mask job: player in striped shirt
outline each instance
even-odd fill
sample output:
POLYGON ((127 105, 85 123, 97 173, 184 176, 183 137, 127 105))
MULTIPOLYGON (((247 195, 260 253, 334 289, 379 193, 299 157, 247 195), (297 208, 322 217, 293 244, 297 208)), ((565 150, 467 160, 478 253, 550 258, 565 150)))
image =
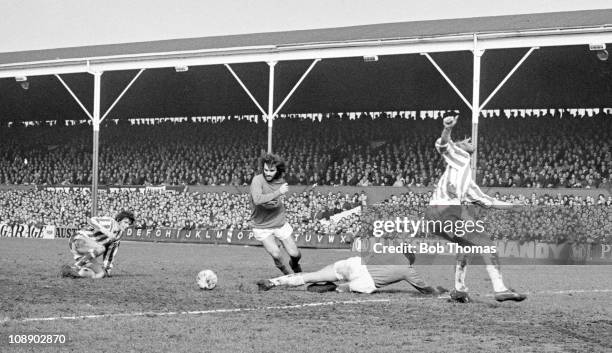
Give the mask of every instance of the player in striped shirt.
POLYGON ((261 161, 262 173, 253 177, 250 187, 252 210, 250 219, 255 239, 261 242, 266 251, 271 255, 277 268, 285 274, 301 272, 300 260, 301 254, 292 236, 293 229, 286 219, 286 211, 283 201, 284 196, 288 191, 288 186, 283 177, 285 170, 285 163, 277 154, 266 154, 261 161), (283 262, 280 249, 275 239, 281 241, 290 258, 289 263, 291 270, 283 262))
MULTIPOLYGON (((435 144, 436 149, 444 159, 446 168, 436 187, 426 213, 426 219, 444 222, 454 222, 466 220, 474 220, 474 206, 462 207, 461 204, 477 205, 484 207, 509 208, 512 204, 501 201, 484 194, 472 179, 472 171, 470 166, 471 156, 475 149, 468 139, 457 142, 451 141, 451 132, 458 120, 458 116, 448 116, 443 119, 444 128, 440 137, 435 144)), ((507 288, 504 284, 500 270, 499 258, 497 253, 482 255, 494 288, 496 301, 503 301, 509 300, 520 301, 525 299, 526 295, 517 293, 507 288)), ((462 246, 490 246, 494 245, 490 238, 489 234, 475 231, 467 232, 461 236, 438 229, 434 233, 450 241, 455 242, 462 246)), ((451 299, 460 302, 469 302, 468 289, 465 284, 467 258, 465 254, 458 254, 457 263, 455 270, 455 287, 451 294, 451 299)))
POLYGON ((76 261, 73 266, 63 265, 61 273, 63 277, 77 277, 100 278, 110 276, 110 272, 113 266, 113 261, 120 245, 120 240, 125 230, 134 223, 134 215, 130 212, 126 211, 122 211, 114 217, 94 217, 89 219, 90 228, 76 232, 69 240, 69 247, 76 261), (97 260, 98 256, 102 256, 102 265, 97 260))

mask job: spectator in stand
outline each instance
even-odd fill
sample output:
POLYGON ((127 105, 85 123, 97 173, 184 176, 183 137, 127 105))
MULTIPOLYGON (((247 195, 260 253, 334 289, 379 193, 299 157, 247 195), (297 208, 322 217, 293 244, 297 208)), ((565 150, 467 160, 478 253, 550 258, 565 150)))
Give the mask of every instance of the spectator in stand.
MULTIPOLYGON (((292 184, 365 185, 393 185, 403 178, 408 186, 429 186, 442 172, 440 161, 430 145, 435 120, 390 119, 383 115, 375 120, 366 115, 356 120, 348 120, 336 115, 316 124, 308 120, 280 119, 275 128, 280 149, 288 151, 289 180, 292 184)), ((218 124, 191 123, 123 126, 107 126, 101 139, 99 183, 119 185, 135 184, 140 185, 244 185, 249 183, 256 167, 249 159, 257 159, 252 146, 264 147, 265 136, 246 121, 228 121, 218 124), (223 155, 224 163, 218 163, 223 155)), ((576 117, 543 116, 522 118, 488 117, 481 120, 479 165, 481 184, 487 186, 546 187, 579 187, 583 188, 610 187, 610 171, 612 164, 609 141, 612 136, 609 127, 610 116, 601 112, 592 116, 576 117), (551 126, 556 126, 557 135, 550 136, 551 126)), ((21 184, 89 184, 91 167, 90 127, 85 125, 68 127, 54 126, 14 127, 0 131, 0 183, 21 184)), ((462 135, 469 132, 463 127, 462 135)))

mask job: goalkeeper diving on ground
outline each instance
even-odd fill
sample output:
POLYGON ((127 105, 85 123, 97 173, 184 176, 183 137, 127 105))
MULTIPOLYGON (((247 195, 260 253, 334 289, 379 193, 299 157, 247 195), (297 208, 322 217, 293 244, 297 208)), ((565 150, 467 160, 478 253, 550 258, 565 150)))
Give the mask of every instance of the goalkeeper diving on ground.
POLYGON ((403 281, 407 282, 421 293, 434 296, 448 291, 441 287, 434 288, 424 281, 419 274, 413 267, 414 257, 409 254, 388 254, 380 256, 375 254, 363 254, 363 256, 356 256, 333 263, 315 272, 307 272, 260 280, 256 282, 260 290, 266 291, 281 286, 294 287, 309 284, 307 290, 315 292, 333 291, 344 292, 353 292, 370 294, 385 286, 403 281))

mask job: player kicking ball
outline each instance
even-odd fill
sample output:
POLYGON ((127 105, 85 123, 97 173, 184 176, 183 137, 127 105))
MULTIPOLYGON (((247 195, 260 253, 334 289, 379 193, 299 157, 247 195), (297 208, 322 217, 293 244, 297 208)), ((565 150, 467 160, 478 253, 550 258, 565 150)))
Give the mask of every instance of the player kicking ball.
POLYGON ((286 169, 284 161, 276 154, 267 154, 262 158, 261 165, 262 173, 253 177, 250 188, 252 208, 251 220, 253 233, 256 240, 262 242, 263 246, 273 259, 276 266, 283 274, 297 273, 302 272, 299 262, 301 254, 292 236, 293 229, 286 219, 286 211, 283 202, 284 195, 288 192, 288 185, 283 178, 286 169), (291 270, 283 263, 280 249, 275 239, 280 240, 290 257, 289 265, 291 270))
POLYGON ((113 266, 113 261, 120 245, 120 240, 125 230, 134 223, 134 216, 131 212, 123 211, 113 217, 96 217, 90 218, 89 222, 91 226, 89 230, 80 230, 73 235, 69 241, 69 247, 76 261, 73 266, 67 265, 63 266, 60 273, 62 277, 83 278, 92 278, 97 279, 110 276, 110 273, 113 266), (102 256, 103 262, 101 265, 97 260, 98 256, 102 256))
MULTIPOLYGON (((441 136, 435 143, 435 147, 445 161, 446 168, 435 189, 425 216, 427 220, 446 222, 461 222, 475 219, 474 212, 476 207, 462 207, 461 204, 477 205, 483 207, 506 209, 514 205, 503 202, 484 194, 472 179, 472 171, 470 167, 471 155, 475 149, 468 139, 454 143, 451 139, 451 132, 458 120, 458 116, 448 116, 443 119, 444 127, 441 136)), ((482 257, 493 286, 495 299, 500 302, 507 301, 523 301, 527 296, 509 289, 505 286, 500 269, 499 257, 497 253, 490 254, 484 253, 482 257)), ((467 303, 471 301, 465 281, 467 265, 467 258, 465 254, 458 254, 455 270, 455 288, 450 294, 452 301, 467 303)), ((444 232, 440 229, 433 232, 439 236, 463 246, 494 246, 489 234, 474 231, 470 232, 466 231, 462 236, 444 232)))
POLYGON ((260 290, 265 291, 281 286, 294 287, 309 284, 307 291, 318 292, 332 291, 343 292, 352 292, 370 294, 385 286, 402 281, 406 281, 421 293, 429 295, 436 295, 448 291, 441 287, 436 290, 427 284, 420 276, 409 261, 407 256, 395 254, 378 257, 372 256, 357 256, 338 261, 315 272, 294 274, 268 279, 260 280, 256 282, 260 290))

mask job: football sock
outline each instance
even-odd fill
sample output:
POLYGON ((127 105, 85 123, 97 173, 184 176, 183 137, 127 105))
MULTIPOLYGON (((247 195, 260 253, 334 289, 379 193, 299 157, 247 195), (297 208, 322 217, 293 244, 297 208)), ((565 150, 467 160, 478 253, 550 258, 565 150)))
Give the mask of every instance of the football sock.
POLYGON ((497 266, 493 265, 487 265, 486 268, 492 282, 493 286, 495 292, 499 292, 506 291, 507 287, 505 286, 503 281, 502 276, 497 266))
POLYGON ((469 290, 465 284, 465 281, 467 269, 467 261, 463 260, 459 260, 456 265, 455 272, 455 289, 459 291, 463 291, 465 292, 469 290))
POLYGON ((299 255, 295 257, 291 256, 290 255, 290 259, 289 264, 294 273, 298 273, 302 272, 301 267, 299 264, 299 260, 301 259, 301 254, 297 254, 299 255))
POLYGON ((283 263, 281 258, 277 259, 275 257, 274 262, 276 266, 283 274, 287 275, 291 273, 290 271, 284 263, 283 263))
POLYGON ((290 274, 290 275, 283 276, 271 279, 270 280, 275 286, 279 286, 284 285, 293 287, 296 286, 304 285, 306 283, 305 282, 302 276, 298 274, 298 275, 294 274, 290 274))

